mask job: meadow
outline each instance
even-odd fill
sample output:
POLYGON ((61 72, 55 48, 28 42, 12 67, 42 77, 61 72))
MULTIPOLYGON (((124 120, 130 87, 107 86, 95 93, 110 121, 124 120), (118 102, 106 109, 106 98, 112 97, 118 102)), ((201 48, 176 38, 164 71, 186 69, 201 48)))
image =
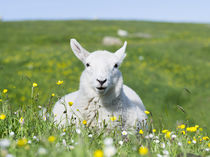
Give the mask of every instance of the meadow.
POLYGON ((0 156, 5 156, 11 154, 15 156, 103 156, 137 156, 141 155, 152 156, 162 155, 169 156, 209 155, 209 144, 210 122, 209 118, 210 104, 210 80, 210 24, 170 23, 149 22, 141 21, 24 21, 22 22, 0 22, 0 139, 0 156), (59 128, 53 123, 51 110, 55 102, 62 96, 78 89, 80 75, 84 67, 70 49, 69 38, 75 38, 90 52, 101 49, 114 52, 121 46, 106 46, 101 43, 104 36, 113 36, 128 42, 127 51, 127 56, 120 68, 123 74, 124 82, 139 94, 149 114, 149 121, 150 125, 148 130, 143 130, 136 134, 128 131, 113 130, 89 128, 83 123, 80 129, 71 124, 65 128, 59 128), (117 29, 123 29, 134 35, 122 37, 117 36, 117 29), (150 37, 143 37, 135 36, 136 33, 150 34, 150 37), (61 85, 56 84, 58 80, 64 81, 61 85))

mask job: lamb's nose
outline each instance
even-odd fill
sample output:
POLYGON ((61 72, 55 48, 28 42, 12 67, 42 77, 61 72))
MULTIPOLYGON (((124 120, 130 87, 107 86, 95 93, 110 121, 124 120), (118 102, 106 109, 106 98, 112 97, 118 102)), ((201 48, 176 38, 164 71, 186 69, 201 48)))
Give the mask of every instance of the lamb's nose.
POLYGON ((96 80, 100 83, 101 87, 107 80, 108 79, 102 80, 98 80, 98 79, 96 80))

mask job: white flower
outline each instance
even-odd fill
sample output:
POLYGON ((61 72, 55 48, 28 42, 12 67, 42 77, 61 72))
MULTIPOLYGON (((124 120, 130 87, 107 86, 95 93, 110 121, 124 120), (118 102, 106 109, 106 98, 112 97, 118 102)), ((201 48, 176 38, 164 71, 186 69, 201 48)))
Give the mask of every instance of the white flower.
POLYGON ((192 140, 192 143, 196 144, 196 140, 192 140))
POLYGON ((62 142, 65 147, 66 145, 66 140, 64 139, 63 138, 62 142))
POLYGON ((106 157, 110 157, 114 155, 115 155, 116 151, 116 149, 113 145, 109 145, 110 146, 106 146, 104 149, 104 154, 106 157))
POLYGON ((39 155, 43 155, 47 154, 47 150, 45 148, 41 147, 38 149, 38 153, 39 155))
POLYGON ((113 144, 113 139, 111 138, 105 138, 104 143, 104 144, 108 146, 113 144))
POLYGON ((165 155, 169 155, 169 152, 167 150, 163 150, 163 154, 165 155))
POLYGON ((209 148, 206 148, 205 151, 209 152, 210 150, 209 148))
POLYGON ((177 136, 173 134, 172 136, 171 134, 171 138, 174 139, 177 137, 177 136))
POLYGON ((155 139, 159 139, 159 137, 157 136, 155 136, 155 139))
POLYGON ((81 130, 80 129, 76 129, 76 133, 79 134, 81 134, 81 130))
POLYGON ((12 137, 13 137, 15 133, 13 132, 14 131, 10 132, 9 136, 12 137))
POLYGON ((179 144, 177 145, 182 146, 182 143, 180 142, 177 143, 179 144))
POLYGON ((139 60, 141 61, 145 59, 144 58, 143 56, 139 56, 139 60))
POLYGON ((71 140, 72 143, 74 143, 74 140, 71 140))
POLYGON ((0 142, 0 147, 5 148, 9 147, 10 145, 10 140, 8 139, 1 139, 0 142))
POLYGON ((67 134, 64 132, 63 133, 62 132, 60 136, 63 136, 67 134))
POLYGON ((31 144, 31 140, 28 140, 28 144, 31 144))
POLYGON ((155 136, 153 134, 149 134, 149 138, 153 138, 155 136))
POLYGON ((157 154, 157 157, 162 157, 162 155, 161 154, 157 154))
POLYGON ((69 147, 70 150, 73 150, 75 147, 71 145, 69 147))
POLYGON ((41 109, 43 107, 39 105, 38 108, 41 109))
POLYGON ((122 131, 122 135, 126 136, 127 134, 127 132, 126 131, 122 131))
POLYGON ((22 126, 24 123, 24 118, 22 116, 19 120, 19 122, 22 126))
POLYGON ((121 141, 117 142, 121 145, 123 145, 123 141, 121 141))
POLYGON ((164 148, 165 148, 165 143, 161 143, 161 147, 164 148))
POLYGON ((8 154, 4 157, 14 157, 14 155, 10 154, 8 154))
POLYGON ((156 139, 155 141, 154 139, 154 143, 158 144, 160 141, 156 139))
POLYGON ((88 137, 92 138, 93 135, 91 134, 89 134, 88 137))
POLYGON ((149 136, 147 135, 144 137, 147 139, 149 139, 149 136))
POLYGON ((33 136, 33 139, 37 141, 39 141, 39 139, 35 136, 33 136))

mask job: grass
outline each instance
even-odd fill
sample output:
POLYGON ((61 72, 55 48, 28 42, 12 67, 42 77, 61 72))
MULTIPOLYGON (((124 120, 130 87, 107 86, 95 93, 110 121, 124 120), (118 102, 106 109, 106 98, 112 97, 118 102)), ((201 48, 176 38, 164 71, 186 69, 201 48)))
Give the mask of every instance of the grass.
POLYGON ((114 142, 113 146, 117 149, 117 156, 135 156, 139 155, 138 148, 143 145, 149 149, 149 155, 163 154, 163 150, 167 150, 173 156, 190 153, 204 155, 209 152, 205 151, 208 142, 204 140, 200 143, 199 141, 204 136, 208 136, 210 129, 209 112, 210 108, 209 101, 210 89, 210 73, 208 73, 210 66, 210 32, 210 26, 206 24, 183 24, 129 21, 26 21, 24 22, 0 22, 0 89, 1 93, 0 98, 0 114, 5 114, 6 118, 0 121, 0 138, 10 140, 10 146, 6 149, 1 149, 1 153, 7 151, 18 156, 38 156, 38 150, 41 146, 48 152, 45 156, 91 156, 97 149, 102 150, 106 147, 103 142, 105 138, 109 137, 113 138, 114 142), (150 125, 158 131, 154 134, 159 137, 159 143, 154 143, 154 138, 145 138, 148 133, 144 131, 144 135, 129 134, 125 137, 121 135, 121 131, 117 130, 110 131, 105 129, 99 131, 91 130, 82 125, 81 130, 81 134, 78 135, 74 126, 70 126, 66 128, 65 135, 61 136, 63 129, 58 128, 53 124, 51 114, 51 109, 59 97, 78 89, 80 75, 82 71, 83 67, 79 60, 74 56, 69 47, 69 38, 76 38, 87 50, 92 51, 99 49, 104 49, 115 52, 120 46, 105 46, 101 43, 103 36, 117 36, 117 29, 124 29, 131 33, 141 32, 150 34, 152 38, 124 37, 120 37, 121 41, 128 40, 127 56, 121 68, 124 79, 124 83, 133 88, 141 97, 147 109, 151 113, 152 125, 150 125), (188 132, 184 135, 180 134, 180 129, 176 129, 179 124, 186 124, 187 127, 199 124, 196 132, 188 132), (174 140, 166 138, 162 132, 163 128, 168 130, 177 136, 174 140), (24 144, 22 147, 17 145, 17 139, 26 138, 32 144, 24 144), (40 113, 45 107, 49 116, 46 120, 43 120, 43 115, 40 113), (64 86, 56 86, 57 80, 64 80, 64 86), (47 138, 52 135, 56 137, 55 142, 49 142, 47 138), (32 94, 32 85, 35 81, 38 85, 32 94), (186 143, 193 140, 194 135, 198 143, 186 143), (19 123, 20 117, 24 117, 24 124, 19 123), (165 142, 166 148, 161 148, 161 143, 165 142), (121 146, 117 143, 122 140, 125 143, 121 146), (3 89, 8 89, 8 93, 3 93, 3 89), (64 138, 67 146, 62 145, 64 138), (139 60, 139 56, 143 56, 144 60, 139 60), (92 138, 88 137, 88 134, 93 134, 92 138), (182 146, 178 146, 178 142, 182 142, 182 146), (14 136, 8 135, 14 131, 14 136), (35 135, 39 140, 33 139, 35 135), (198 130, 201 127, 203 131, 198 130), (52 97, 52 93, 56 94, 52 97))

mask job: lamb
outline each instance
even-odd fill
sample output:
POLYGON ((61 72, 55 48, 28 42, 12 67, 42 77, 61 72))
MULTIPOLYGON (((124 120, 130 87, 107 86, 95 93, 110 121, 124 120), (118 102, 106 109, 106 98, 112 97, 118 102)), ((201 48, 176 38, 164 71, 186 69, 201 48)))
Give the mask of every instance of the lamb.
POLYGON ((85 69, 82 73, 80 79, 80 83, 79 90, 75 92, 66 95, 59 100, 55 105, 53 109, 54 119, 57 124, 61 125, 65 125, 71 123, 69 122, 78 124, 83 121, 87 122, 86 126, 94 126, 103 127, 105 123, 110 127, 114 127, 119 126, 125 129, 133 127, 140 129, 144 125, 148 115, 145 114, 145 108, 139 96, 132 89, 127 86, 123 84, 123 78, 119 68, 121 64, 126 56, 125 49, 126 51, 127 42, 125 41, 123 46, 118 50, 114 53, 106 51, 97 51, 90 53, 81 46, 75 39, 70 39, 70 45, 74 53, 79 60, 85 65, 85 69))

